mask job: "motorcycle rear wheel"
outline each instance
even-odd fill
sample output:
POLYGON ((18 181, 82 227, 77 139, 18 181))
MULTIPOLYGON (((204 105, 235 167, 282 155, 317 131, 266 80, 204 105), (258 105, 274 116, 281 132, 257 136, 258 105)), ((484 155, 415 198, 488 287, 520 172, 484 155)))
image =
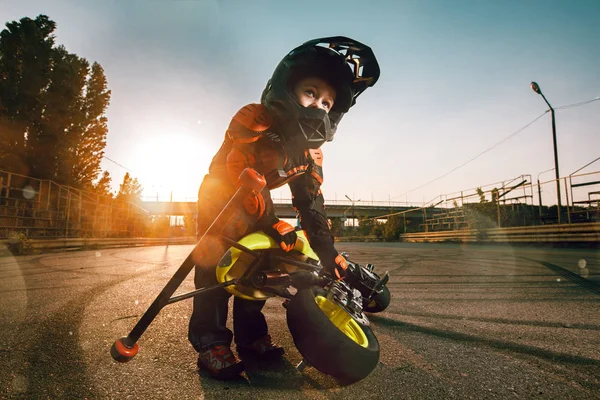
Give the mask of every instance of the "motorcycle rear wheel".
POLYGON ((287 309, 287 323, 295 344, 305 361, 320 371, 333 377, 343 384, 350 384, 363 379, 371 373, 379 361, 379 344, 370 327, 352 318, 350 314, 334 302, 327 299, 325 289, 318 286, 312 286, 298 291, 289 302, 287 309))

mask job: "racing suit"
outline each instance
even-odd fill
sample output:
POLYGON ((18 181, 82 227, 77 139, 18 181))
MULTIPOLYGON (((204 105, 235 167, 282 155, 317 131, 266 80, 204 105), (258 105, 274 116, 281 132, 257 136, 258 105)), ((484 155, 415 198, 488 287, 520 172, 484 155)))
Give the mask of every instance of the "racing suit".
MULTIPOLYGON (((243 212, 236 212, 223 229, 222 234, 236 241, 251 232, 274 226, 278 221, 269 191, 288 183, 292 194, 292 204, 299 214, 301 226, 324 267, 333 266, 338 255, 326 216, 324 201, 320 188, 323 181, 322 162, 322 151, 318 149, 309 149, 299 145, 300 141, 284 137, 273 128, 273 121, 266 108, 261 104, 250 104, 239 110, 231 121, 221 147, 213 159, 199 190, 197 208, 197 231, 199 239, 234 193, 240 173, 247 167, 251 167, 265 177, 267 184, 257 197, 248 197, 243 204, 243 212)), ((190 320, 188 337, 197 352, 218 344, 230 345, 234 335, 226 326, 230 293, 221 288, 194 297, 193 312, 190 320)), ((267 334, 267 325, 262 311, 265 301, 244 300, 235 296, 233 310, 233 326, 236 344, 249 344, 267 334)), ((199 288, 217 284, 215 268, 220 258, 227 249, 226 244, 214 237, 205 237, 204 244, 193 257, 196 263, 194 285, 199 288)))

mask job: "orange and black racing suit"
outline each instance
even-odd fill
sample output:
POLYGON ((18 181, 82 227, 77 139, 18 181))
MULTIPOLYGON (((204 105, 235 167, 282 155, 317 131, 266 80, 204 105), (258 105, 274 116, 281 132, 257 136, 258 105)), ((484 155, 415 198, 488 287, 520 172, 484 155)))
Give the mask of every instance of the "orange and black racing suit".
MULTIPOLYGON (((334 246, 334 239, 329 227, 324 205, 324 199, 320 189, 323 179, 321 149, 305 149, 292 139, 281 137, 273 127, 273 121, 263 104, 250 104, 238 111, 230 123, 223 143, 213 160, 199 190, 197 207, 198 237, 201 237, 234 193, 240 173, 246 167, 254 168, 266 178, 267 185, 258 196, 245 200, 242 210, 238 211, 225 227, 223 234, 236 241, 251 232, 274 226, 278 220, 269 191, 287 183, 291 189, 293 206, 299 213, 301 226, 315 251, 324 266, 332 265, 338 254, 334 246)), ((218 289, 195 297, 193 311, 189 327, 189 340, 197 351, 219 344, 231 345, 233 333, 226 327, 229 293, 224 289, 218 289)), ((234 297, 233 324, 236 344, 248 344, 267 334, 267 325, 262 310, 265 302, 246 300, 234 297)), ((216 238, 206 237, 202 247, 196 255, 195 284, 197 288, 216 284, 215 267, 227 246, 216 238)))

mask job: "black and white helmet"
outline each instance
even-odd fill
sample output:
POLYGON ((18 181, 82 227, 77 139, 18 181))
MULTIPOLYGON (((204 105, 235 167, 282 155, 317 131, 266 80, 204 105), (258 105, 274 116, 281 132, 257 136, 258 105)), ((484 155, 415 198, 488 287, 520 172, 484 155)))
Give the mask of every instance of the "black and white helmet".
POLYGON ((277 66, 262 95, 261 101, 272 114, 282 135, 288 140, 301 140, 306 148, 319 148, 324 142, 333 140, 338 125, 342 117, 355 103, 358 96, 365 90, 376 83, 380 74, 379 66, 371 48, 350 38, 338 36, 311 40, 290 51, 277 66), (293 91, 294 85, 307 76, 315 76, 325 80, 336 90, 336 99, 329 113, 320 109, 300 106, 293 91))

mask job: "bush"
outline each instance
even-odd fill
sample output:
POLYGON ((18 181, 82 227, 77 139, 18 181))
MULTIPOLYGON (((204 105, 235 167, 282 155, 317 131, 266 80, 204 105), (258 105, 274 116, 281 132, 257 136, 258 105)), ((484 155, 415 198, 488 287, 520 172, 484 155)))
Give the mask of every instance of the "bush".
POLYGON ((16 232, 10 232, 7 239, 8 243, 8 248, 10 252, 14 255, 19 255, 30 254, 33 249, 30 241, 24 233, 16 232))
POLYGON ((383 230, 382 234, 384 241, 398 241, 400 237, 404 230, 403 222, 401 218, 397 216, 390 216, 386 222, 383 226, 383 230))

